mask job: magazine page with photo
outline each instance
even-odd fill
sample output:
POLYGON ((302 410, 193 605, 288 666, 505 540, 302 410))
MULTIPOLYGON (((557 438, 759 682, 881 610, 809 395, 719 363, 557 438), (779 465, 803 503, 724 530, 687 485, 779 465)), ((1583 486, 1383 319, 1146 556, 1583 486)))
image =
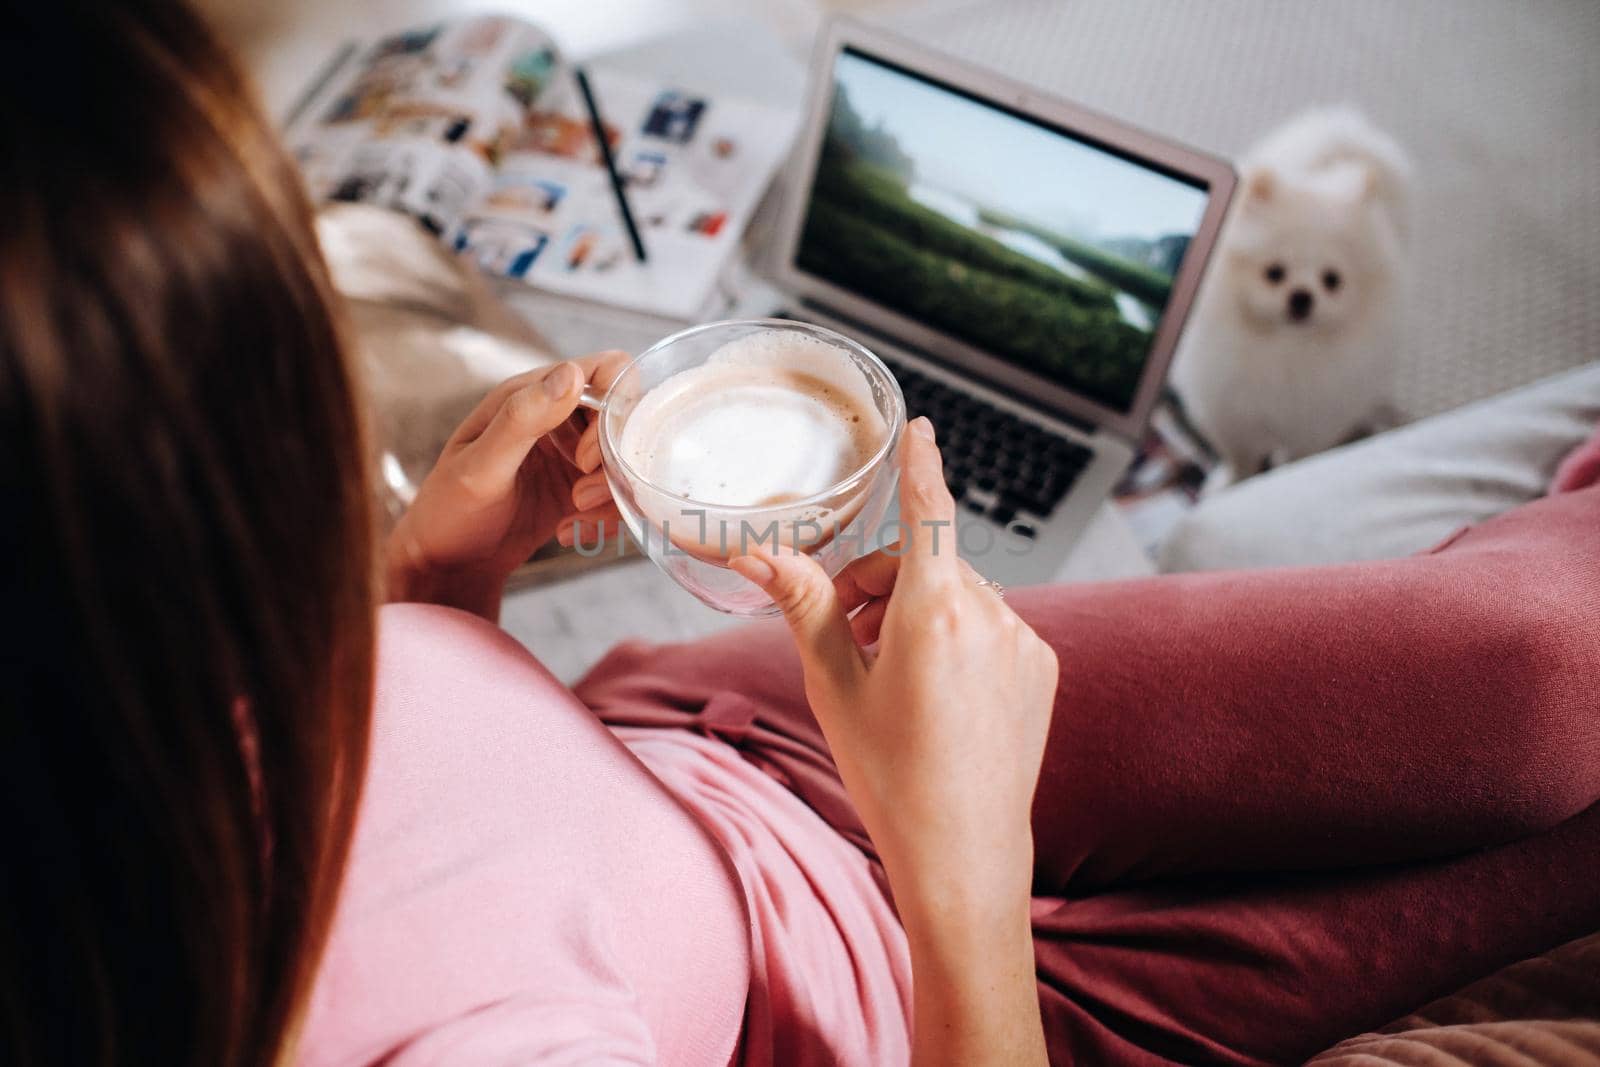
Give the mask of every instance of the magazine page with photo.
POLYGON ((690 318, 704 303, 789 144, 794 118, 781 110, 738 99, 710 97, 659 85, 612 69, 594 69, 589 77, 604 114, 605 130, 650 260, 636 263, 587 115, 571 78, 554 83, 528 113, 519 134, 508 143, 487 193, 469 210, 454 240, 489 271, 529 282, 549 291, 690 318))
POLYGON ((1153 556, 1159 553, 1160 547, 1178 521, 1197 504, 1204 483, 1218 459, 1191 424, 1169 389, 1152 417, 1151 422, 1138 446, 1135 458, 1111 495, 1143 548, 1153 556))
POLYGON ((550 37, 527 22, 504 16, 475 16, 441 23, 348 47, 297 110, 288 135, 311 192, 319 200, 367 202, 403 211, 494 275, 555 292, 675 317, 693 318, 705 304, 793 135, 794 115, 767 105, 658 84, 615 69, 589 71, 611 148, 648 252, 647 263, 636 262, 594 132, 569 66, 550 37))
POLYGON ((487 16, 433 25, 345 47, 334 68, 301 104, 286 133, 314 199, 368 203, 404 211, 441 236, 456 227, 467 205, 487 188, 505 142, 516 133, 526 112, 563 65, 553 40, 534 27, 507 17, 487 16))

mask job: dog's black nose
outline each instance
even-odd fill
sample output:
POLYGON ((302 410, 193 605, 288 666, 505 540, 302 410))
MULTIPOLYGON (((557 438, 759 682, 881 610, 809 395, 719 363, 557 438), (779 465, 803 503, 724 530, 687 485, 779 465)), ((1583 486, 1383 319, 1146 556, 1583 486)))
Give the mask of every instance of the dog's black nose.
POLYGON ((1314 298, 1308 290, 1302 289, 1295 289, 1289 296, 1287 305, 1289 317, 1295 321, 1302 321, 1310 317, 1314 304, 1314 298))

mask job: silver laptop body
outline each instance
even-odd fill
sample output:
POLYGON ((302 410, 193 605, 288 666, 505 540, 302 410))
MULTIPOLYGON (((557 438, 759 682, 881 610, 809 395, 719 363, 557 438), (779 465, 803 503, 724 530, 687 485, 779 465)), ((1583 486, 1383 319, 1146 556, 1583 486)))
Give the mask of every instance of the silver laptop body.
POLYGON ((911 416, 927 413, 936 425, 958 509, 961 553, 983 574, 1012 586, 1048 581, 1060 570, 1074 542, 1130 463, 1160 394, 1170 361, 1237 181, 1230 165, 863 24, 837 19, 817 48, 809 110, 791 163, 769 272, 795 305, 788 312, 856 337, 886 360, 902 382, 911 416))

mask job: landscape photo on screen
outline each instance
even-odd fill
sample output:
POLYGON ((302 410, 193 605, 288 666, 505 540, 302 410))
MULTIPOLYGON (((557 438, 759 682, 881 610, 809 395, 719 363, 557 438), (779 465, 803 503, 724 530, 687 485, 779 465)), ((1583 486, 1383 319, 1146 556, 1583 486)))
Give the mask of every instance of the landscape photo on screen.
POLYGON ((1206 207, 1207 190, 847 48, 835 63, 833 96, 796 257, 798 268, 1122 412, 1130 407, 1176 273, 1206 207))

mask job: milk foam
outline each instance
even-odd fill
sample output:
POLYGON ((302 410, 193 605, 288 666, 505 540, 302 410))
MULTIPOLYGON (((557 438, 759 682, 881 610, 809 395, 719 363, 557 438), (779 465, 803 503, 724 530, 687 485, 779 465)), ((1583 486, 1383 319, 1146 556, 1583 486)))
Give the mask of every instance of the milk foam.
POLYGON ((717 507, 777 506, 826 491, 867 464, 886 438, 885 426, 862 375, 839 348, 803 335, 774 331, 734 340, 699 366, 678 373, 648 392, 630 414, 618 444, 632 468, 661 490, 717 507))

